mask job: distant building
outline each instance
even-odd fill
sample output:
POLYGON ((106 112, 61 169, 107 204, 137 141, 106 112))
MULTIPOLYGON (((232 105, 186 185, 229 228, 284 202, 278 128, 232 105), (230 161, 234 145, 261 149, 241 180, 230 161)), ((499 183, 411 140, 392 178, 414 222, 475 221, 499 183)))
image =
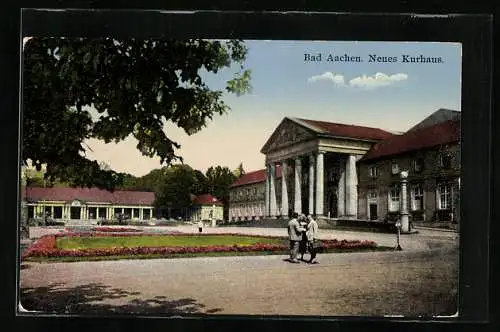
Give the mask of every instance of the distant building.
POLYGON ((266 169, 249 172, 241 177, 231 186, 229 216, 230 220, 243 220, 264 218, 287 217, 293 212, 311 214, 320 219, 348 219, 395 220, 399 215, 401 197, 399 188, 401 184, 400 171, 409 171, 408 186, 410 218, 413 222, 456 222, 459 214, 458 198, 460 182, 460 112, 441 108, 404 133, 387 132, 382 129, 294 118, 285 118, 276 129, 261 150, 266 156, 266 169))
MULTIPOLYGON (((266 190, 265 181, 266 183, 266 169, 246 173, 236 180, 232 185, 230 189, 229 220, 232 221, 253 220, 257 220, 266 216, 265 194, 266 190)), ((279 165, 276 168, 276 177, 275 194, 277 198, 277 205, 281 207, 281 169, 279 165)), ((281 216, 282 211, 278 212, 281 216)))
POLYGON ((195 196, 193 200, 191 209, 190 210, 190 220, 193 221, 213 221, 211 220, 222 221, 223 219, 223 203, 213 196, 209 194, 202 194, 204 195, 195 196))
POLYGON ((116 191, 112 192, 95 188, 66 188, 56 187, 52 188, 32 187, 27 187, 22 194, 27 203, 27 209, 28 219, 39 219, 49 215, 51 219, 65 222, 75 220, 85 220, 91 223, 95 223, 99 220, 107 220, 116 219, 119 214, 128 219, 135 220, 149 220, 154 219, 154 209, 153 205, 155 198, 154 192, 124 191, 116 191))

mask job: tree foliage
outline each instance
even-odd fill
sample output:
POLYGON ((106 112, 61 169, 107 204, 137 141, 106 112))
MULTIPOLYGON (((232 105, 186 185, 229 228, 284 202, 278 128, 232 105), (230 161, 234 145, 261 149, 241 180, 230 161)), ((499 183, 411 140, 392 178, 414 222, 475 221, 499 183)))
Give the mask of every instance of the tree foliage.
POLYGON ((234 173, 237 178, 238 178, 244 175, 245 173, 244 166, 243 168, 243 163, 240 163, 238 167, 235 169, 234 173))
POLYGON ((161 211, 164 216, 173 217, 182 217, 187 208, 191 207, 193 190, 198 186, 198 179, 194 170, 189 165, 173 165, 166 170, 161 183, 159 183, 156 192, 155 190, 156 196, 155 206, 161 211))
POLYGON ((250 72, 243 67, 247 52, 246 44, 240 40, 220 41, 196 40, 129 40, 71 38, 44 38, 34 37, 25 44, 23 63, 23 161, 31 160, 39 171, 45 163, 47 179, 58 178, 75 186, 95 186, 106 189, 111 189, 124 182, 126 175, 103 167, 85 156, 85 140, 92 138, 107 142, 119 142, 132 135, 138 142, 137 147, 143 155, 160 157, 161 163, 169 164, 183 159, 177 152, 181 145, 170 139, 164 129, 166 122, 172 122, 190 135, 200 131, 215 116, 227 113, 229 108, 222 99, 224 90, 211 90, 199 74, 203 71, 216 74, 222 69, 239 63, 239 69, 226 84, 225 91, 239 95, 250 91, 250 72), (87 106, 96 108, 98 115, 92 116, 87 106))

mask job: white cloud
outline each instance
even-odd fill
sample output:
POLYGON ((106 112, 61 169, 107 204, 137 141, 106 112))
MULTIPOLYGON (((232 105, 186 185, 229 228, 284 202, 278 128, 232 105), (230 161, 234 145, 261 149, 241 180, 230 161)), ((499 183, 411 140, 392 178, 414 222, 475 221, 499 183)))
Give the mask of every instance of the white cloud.
POLYGON ((388 86, 408 79, 408 75, 404 73, 399 73, 391 75, 384 74, 379 72, 372 76, 363 75, 352 79, 349 82, 349 86, 354 87, 369 89, 373 89, 375 88, 388 86))
POLYGON ((319 81, 329 81, 339 86, 345 86, 345 83, 344 76, 339 74, 335 74, 331 72, 326 72, 320 75, 316 75, 309 78, 307 82, 312 83, 319 81))
POLYGON ((379 72, 371 76, 364 75, 356 77, 350 80, 346 83, 344 76, 340 74, 336 74, 331 72, 325 72, 320 75, 316 75, 308 78, 308 82, 312 83, 320 81, 328 81, 333 83, 338 86, 358 88, 371 89, 388 86, 408 79, 408 75, 404 73, 399 73, 391 75, 379 72))

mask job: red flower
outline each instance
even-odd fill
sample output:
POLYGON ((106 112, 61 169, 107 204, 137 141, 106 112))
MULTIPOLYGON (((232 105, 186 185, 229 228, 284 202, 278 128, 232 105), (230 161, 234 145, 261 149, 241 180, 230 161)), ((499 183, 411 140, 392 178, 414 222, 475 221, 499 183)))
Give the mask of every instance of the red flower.
MULTIPOLYGON (((227 252, 250 252, 267 251, 271 252, 286 251, 289 247, 286 245, 266 244, 260 243, 242 246, 236 244, 231 246, 222 246, 184 247, 141 247, 127 248, 128 247, 119 248, 83 249, 79 250, 61 249, 57 248, 56 238, 62 236, 132 236, 137 234, 128 233, 124 234, 107 233, 105 231, 101 233, 72 233, 48 235, 42 237, 25 252, 22 258, 31 257, 79 257, 102 256, 129 255, 157 254, 162 255, 192 253, 227 252)), ((335 239, 321 241, 326 249, 339 249, 364 248, 377 247, 376 243, 372 241, 361 241, 357 240, 351 241, 344 240, 340 241, 335 239)), ((194 234, 178 234, 174 235, 156 234, 142 234, 141 236, 191 236, 194 234)), ((283 238, 285 237, 258 236, 253 236, 251 237, 270 238, 283 238)), ((241 234, 216 234, 222 236, 234 235, 241 236, 241 234)))

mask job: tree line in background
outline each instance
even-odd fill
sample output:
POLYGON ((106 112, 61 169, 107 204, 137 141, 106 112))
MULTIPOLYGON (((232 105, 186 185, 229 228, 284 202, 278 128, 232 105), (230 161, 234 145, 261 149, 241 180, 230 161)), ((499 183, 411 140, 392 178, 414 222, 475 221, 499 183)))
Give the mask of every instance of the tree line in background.
MULTIPOLYGON (((185 218, 195 196, 206 194, 210 194, 220 200, 224 205, 224 219, 227 220, 229 211, 229 193, 230 187, 238 177, 242 176, 245 172, 242 163, 233 172, 227 167, 217 166, 213 166, 207 169, 206 173, 194 169, 188 165, 184 164, 179 164, 155 169, 143 176, 138 177, 125 173, 121 173, 124 182, 116 188, 118 190, 147 191, 155 192, 155 206, 158 215, 167 218, 185 218)), ((37 187, 67 187, 70 185, 57 179, 50 181, 43 177, 45 172, 28 169, 26 174, 28 186, 37 187)), ((104 169, 111 169, 106 163, 101 163, 100 167, 104 169)))

